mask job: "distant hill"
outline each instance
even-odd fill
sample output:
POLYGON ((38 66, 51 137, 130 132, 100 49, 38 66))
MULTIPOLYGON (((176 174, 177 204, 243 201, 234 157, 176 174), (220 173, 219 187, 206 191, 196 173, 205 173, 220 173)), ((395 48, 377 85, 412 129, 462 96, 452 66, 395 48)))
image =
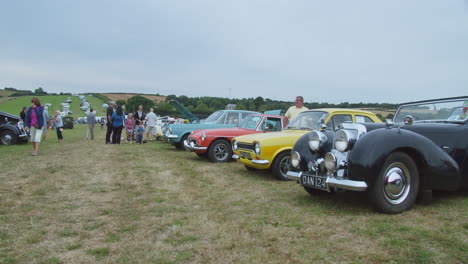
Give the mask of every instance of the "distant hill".
POLYGON ((138 95, 140 95, 144 97, 157 102, 158 103, 163 102, 166 100, 166 96, 152 95, 145 94, 129 93, 102 93, 100 94, 114 101, 121 100, 127 100, 132 97, 138 95))

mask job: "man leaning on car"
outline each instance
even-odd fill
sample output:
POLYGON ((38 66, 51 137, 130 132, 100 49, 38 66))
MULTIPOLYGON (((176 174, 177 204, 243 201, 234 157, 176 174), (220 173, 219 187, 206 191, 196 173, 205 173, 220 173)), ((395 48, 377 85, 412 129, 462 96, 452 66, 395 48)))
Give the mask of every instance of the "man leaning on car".
POLYGON ((303 97, 301 96, 297 96, 295 101, 295 105, 290 107, 285 114, 285 116, 288 120, 288 122, 292 121, 293 120, 302 112, 309 110, 308 108, 303 105, 304 101, 303 97))

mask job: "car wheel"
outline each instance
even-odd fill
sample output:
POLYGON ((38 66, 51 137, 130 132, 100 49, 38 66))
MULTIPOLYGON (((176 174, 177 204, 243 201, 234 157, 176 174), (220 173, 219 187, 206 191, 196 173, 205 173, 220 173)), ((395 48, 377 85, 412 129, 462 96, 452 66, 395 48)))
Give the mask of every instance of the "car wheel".
POLYGON ((280 153, 275 159, 272 166, 272 172, 276 179, 280 180, 285 181, 289 180, 286 175, 287 172, 289 168, 290 162, 290 153, 289 151, 285 151, 281 153, 280 153))
POLYGON ((255 171, 258 169, 251 167, 250 167, 246 165, 244 165, 245 168, 250 171, 255 171))
POLYGON ((418 193, 419 185, 419 175, 417 167, 414 161, 408 154, 401 152, 395 152, 390 155, 385 162, 383 167, 377 178, 369 190, 370 200, 373 205, 379 212, 393 214, 400 213, 412 207, 415 202, 418 193))
POLYGON ((1 144, 6 145, 12 145, 16 144, 17 140, 17 137, 13 131, 6 129, 1 132, 0 135, 1 144))
POLYGON ((183 150, 185 149, 184 146, 184 141, 188 138, 188 134, 186 134, 181 138, 180 142, 175 143, 174 146, 177 147, 175 148, 179 150, 183 150))
POLYGON ((232 151, 231 144, 226 140, 222 139, 218 139, 211 144, 208 150, 208 157, 211 162, 221 163, 226 162, 231 160, 232 156, 232 151))

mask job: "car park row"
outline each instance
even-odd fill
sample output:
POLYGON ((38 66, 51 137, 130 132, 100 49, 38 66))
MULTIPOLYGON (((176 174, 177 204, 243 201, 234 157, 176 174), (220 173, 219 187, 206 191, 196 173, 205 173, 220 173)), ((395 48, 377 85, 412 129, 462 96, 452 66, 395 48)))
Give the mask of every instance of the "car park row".
MULTIPOLYGON (((216 163, 235 160, 250 171, 263 170, 270 170, 276 179, 284 181, 291 180, 297 182, 308 194, 315 195, 325 192, 330 193, 346 191, 367 193, 369 202, 378 212, 394 214, 410 209, 417 201, 427 205, 432 200, 432 190, 457 191, 468 189, 468 96, 405 103, 401 104, 396 111, 393 119, 383 123, 374 113, 353 109, 316 109, 305 111, 289 122, 284 116, 267 114, 240 110, 224 110, 216 111, 204 120, 191 123, 170 122, 169 118, 159 122, 158 135, 163 141, 216 163)), ((2 144, 28 140, 20 120, 10 115, 1 113, 0 136, 2 144)))

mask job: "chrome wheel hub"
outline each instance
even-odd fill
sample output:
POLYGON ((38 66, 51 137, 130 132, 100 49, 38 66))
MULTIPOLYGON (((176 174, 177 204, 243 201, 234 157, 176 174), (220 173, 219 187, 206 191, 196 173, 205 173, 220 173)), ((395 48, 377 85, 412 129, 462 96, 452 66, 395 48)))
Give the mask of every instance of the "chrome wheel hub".
POLYGON ((223 160, 227 158, 228 154, 227 150, 226 149, 225 145, 219 144, 220 145, 216 145, 214 149, 215 156, 217 160, 223 160))
POLYGON ((393 163, 389 166, 385 172, 384 177, 383 185, 384 195, 385 199, 390 203, 396 205, 401 204, 408 197, 410 190, 410 184, 411 176, 409 171, 407 167, 402 163, 393 163))
POLYGON ((12 139, 11 135, 7 134, 8 135, 4 135, 2 138, 2 143, 5 145, 9 145, 11 143, 12 139))
POLYGON ((281 160, 280 167, 281 174, 285 177, 290 165, 290 157, 288 156, 286 157, 281 160))

